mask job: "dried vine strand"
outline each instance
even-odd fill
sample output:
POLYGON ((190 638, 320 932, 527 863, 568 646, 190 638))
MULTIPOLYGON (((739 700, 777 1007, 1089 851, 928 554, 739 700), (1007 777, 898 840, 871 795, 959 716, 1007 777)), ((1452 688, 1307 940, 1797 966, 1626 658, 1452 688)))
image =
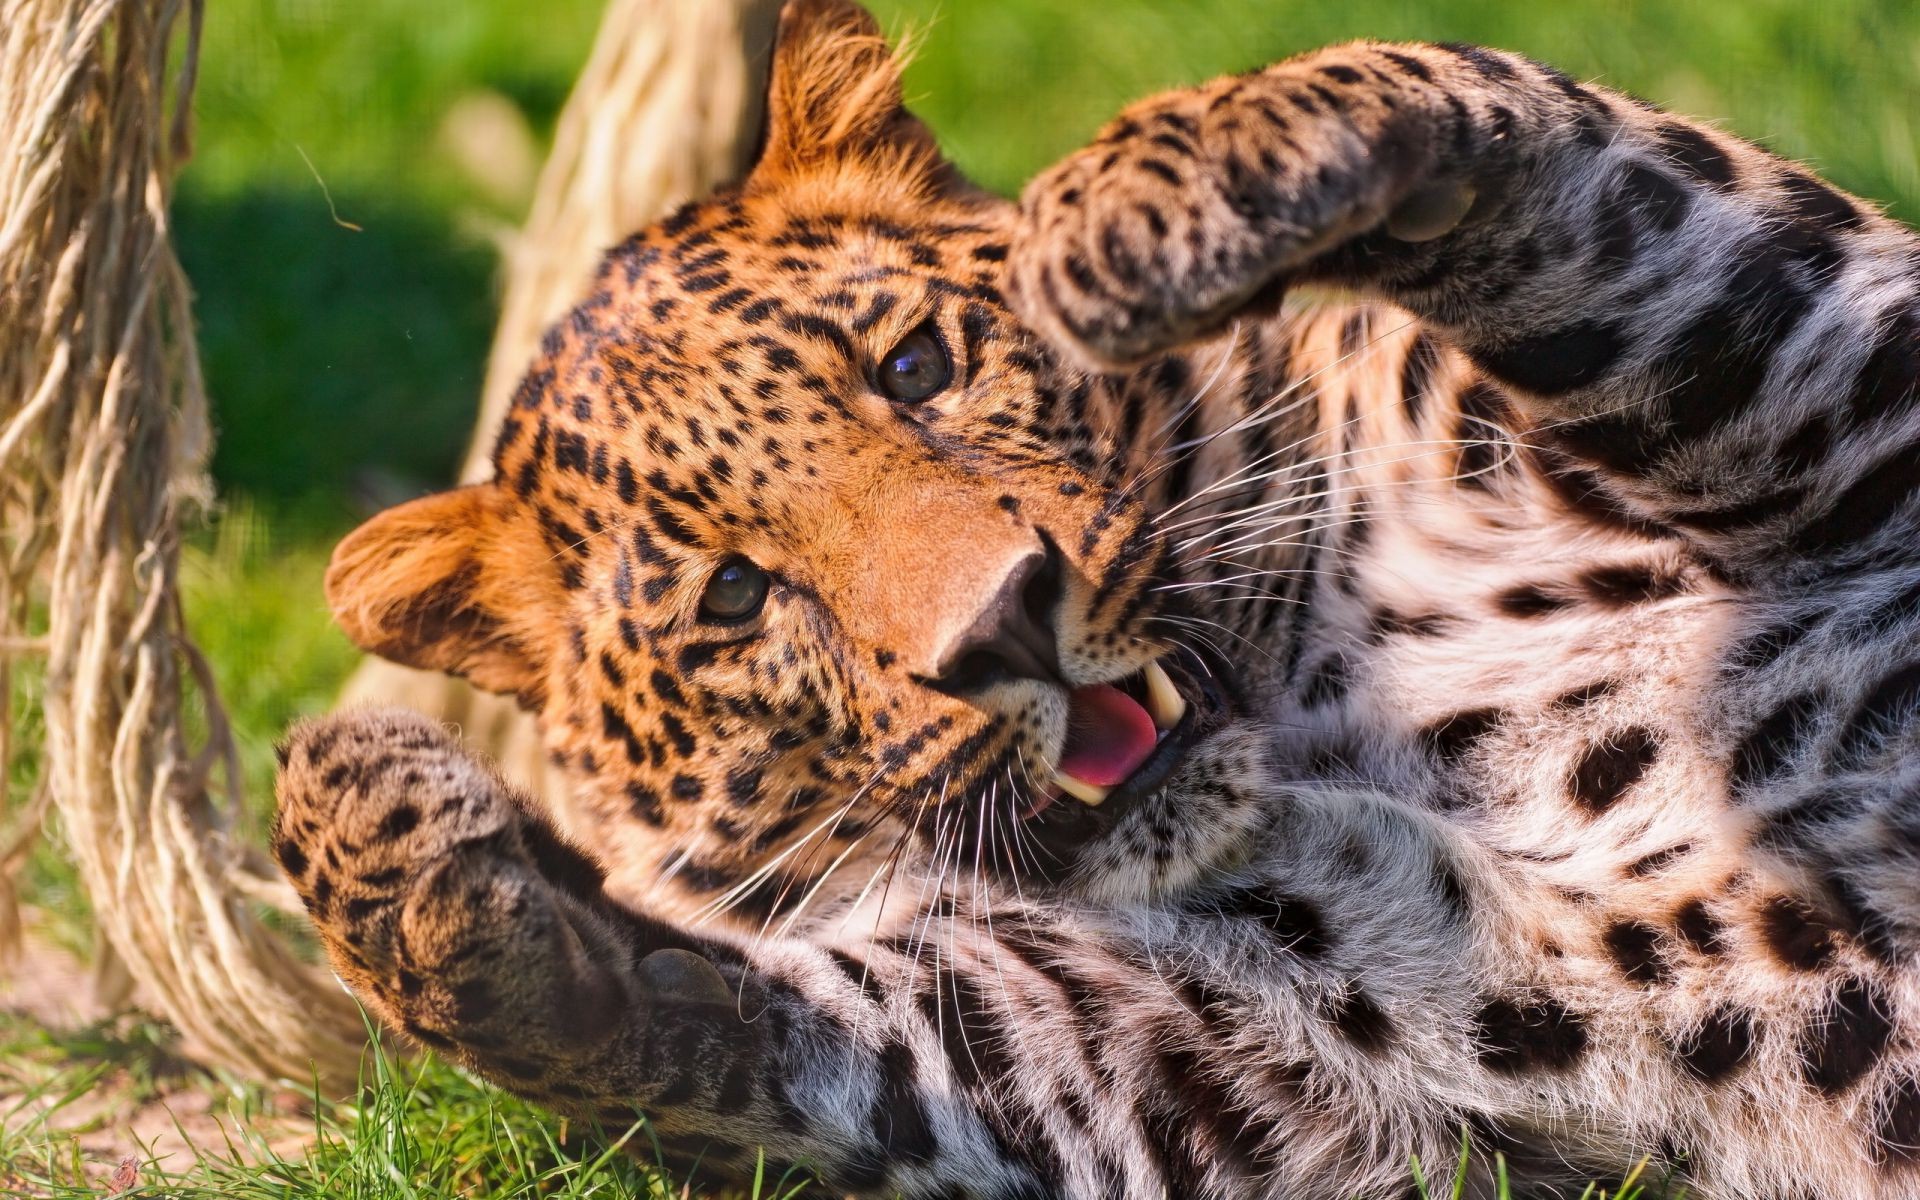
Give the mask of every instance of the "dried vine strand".
POLYGON ((44 727, 38 787, 8 801, 8 833, 0 838, 0 941, 19 936, 18 899, 11 885, 43 803, 51 802, 90 898, 100 944, 203 1057, 254 1074, 305 1081, 312 1071, 349 1079, 363 1039, 357 1011, 326 972, 302 961, 265 918, 260 901, 276 888, 236 825, 239 783, 220 699, 185 631, 178 590, 179 530, 205 513, 210 497, 204 467, 210 445, 205 391, 192 338, 190 291, 171 246, 168 206, 172 178, 184 159, 202 13, 201 0, 7 0, 0 8, 0 623, 0 680, 9 704, 0 713, 0 767, 10 781, 24 777, 25 740, 12 725, 17 698, 37 690, 44 727), (197 690, 210 736, 195 749, 184 719, 187 689, 197 690), (209 793, 221 773, 228 804, 215 806, 209 793))

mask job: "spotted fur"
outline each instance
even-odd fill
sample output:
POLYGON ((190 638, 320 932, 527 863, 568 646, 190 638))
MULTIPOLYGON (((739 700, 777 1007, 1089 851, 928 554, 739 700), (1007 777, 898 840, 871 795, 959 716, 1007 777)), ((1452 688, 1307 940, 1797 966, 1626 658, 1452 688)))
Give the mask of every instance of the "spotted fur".
POLYGON ((298 726, 286 745, 276 846, 342 976, 384 1019, 526 1096, 617 1125, 644 1111, 666 1152, 723 1174, 750 1170, 757 1149, 815 1172, 835 1194, 1008 1197, 1402 1195, 1411 1154, 1439 1173, 1469 1137, 1468 1194, 1491 1195, 1496 1151, 1522 1194, 1551 1194, 1649 1158, 1706 1198, 1897 1197, 1920 1193, 1920 562, 1920 242, 1867 205, 1745 142, 1506 53, 1463 46, 1352 44, 1139 103, 1010 205, 969 189, 900 106, 896 72, 866 15, 841 0, 795 0, 782 21, 765 155, 748 179, 617 246, 584 303, 548 336, 499 438, 495 480, 384 513, 343 544, 328 582, 336 613, 363 646, 521 696, 579 790, 555 815, 537 811, 421 718, 373 710, 298 726), (1163 788, 1109 814, 1062 801, 1029 815, 1064 732, 1067 687, 1125 677, 1161 658, 1206 712, 1192 751, 1163 788), (876 389, 874 367, 914 328, 933 329, 954 364, 948 387, 911 406, 876 389), (1027 673, 964 668, 1008 612, 1040 615, 1058 662, 1027 673), (701 589, 738 558, 771 573, 767 607, 744 626, 701 623, 701 589))

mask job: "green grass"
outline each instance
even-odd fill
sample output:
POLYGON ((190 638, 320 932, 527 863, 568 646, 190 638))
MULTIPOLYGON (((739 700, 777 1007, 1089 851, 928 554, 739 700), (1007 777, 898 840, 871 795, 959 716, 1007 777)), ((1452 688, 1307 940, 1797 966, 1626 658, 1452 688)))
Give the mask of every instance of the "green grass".
MULTIPOLYGON (((261 510, 243 502, 232 505, 218 525, 189 544, 182 561, 183 604, 193 637, 210 664, 239 748, 244 788, 255 824, 270 813, 275 742, 294 719, 327 710, 360 656, 332 621, 320 586, 331 547, 328 540, 289 536, 261 510)), ((282 519, 298 531, 303 521, 282 519)))
POLYGON ((441 123, 457 101, 483 91, 511 98, 539 130, 549 127, 591 38, 599 7, 593 0, 545 0, 538 4, 457 0, 236 0, 209 5, 196 103, 198 156, 180 182, 175 211, 182 258, 197 288, 201 341, 221 434, 214 465, 221 484, 274 505, 318 499, 323 506, 381 501, 441 484, 458 461, 478 392, 493 316, 492 249, 483 231, 521 215, 481 198, 438 139, 441 123))
MULTIPOLYGON (((320 587, 331 539, 307 531, 330 528, 339 517, 297 511, 275 525, 255 506, 237 501, 216 526, 193 537, 181 555, 182 598, 191 633, 207 659, 224 704, 239 753, 244 798, 243 827, 261 835, 272 810, 273 745, 293 719, 327 710, 360 656, 330 621, 320 587)), ((22 894, 41 913, 40 934, 73 953, 85 955, 91 944, 86 897, 62 852, 56 824, 28 860, 22 894)), ((14 699, 18 730, 29 743, 40 734, 35 680, 23 680, 14 699)), ((34 759, 18 765, 14 795, 27 794, 34 759)), ((194 702, 187 713, 194 733, 205 731, 204 717, 194 702)))
MULTIPOLYGON (((1647 1179, 1649 1160, 1643 1159, 1628 1170, 1619 1183, 1608 1186, 1595 1181, 1587 1183, 1576 1200, 1685 1200, 1686 1189, 1670 1178, 1647 1179)), ((1420 1200, 1463 1200, 1472 1177, 1468 1170, 1474 1159, 1474 1148, 1467 1133, 1463 1128, 1460 1149, 1447 1178, 1430 1178, 1426 1166, 1415 1155, 1410 1164, 1414 1195, 1420 1200)), ((1505 1154, 1494 1152, 1491 1166, 1496 1200, 1511 1200, 1512 1190, 1505 1154)))
POLYGON ((1334 4, 1279 0, 1018 0, 994 5, 888 0, 872 4, 892 28, 924 24, 920 56, 907 76, 917 108, 930 120, 955 158, 986 186, 1009 193, 1036 170, 1079 145, 1123 103, 1154 90, 1260 65, 1317 46, 1355 38, 1475 41, 1529 53, 1584 78, 1627 89, 1692 115, 1715 119, 1792 157, 1812 159, 1841 185, 1889 203, 1909 220, 1920 213, 1920 119, 1910 102, 1920 78, 1920 8, 1900 0, 1698 0, 1682 4, 1653 0, 1352 0, 1334 4))
MULTIPOLYGON (((0 1194, 66 1200, 98 1197, 103 1174, 121 1161, 100 1162, 79 1146, 98 1120, 71 1120, 72 1110, 104 1088, 128 1105, 163 1099, 187 1082, 223 1097, 226 1136, 187 1155, 161 1156, 138 1143, 124 1148, 139 1183, 123 1196, 171 1200, 403 1200, 667 1200, 684 1195, 681 1184, 631 1156, 629 1146, 647 1156, 651 1143, 644 1123, 613 1131, 572 1128, 523 1102, 476 1083, 432 1058, 400 1063, 372 1044, 358 1094, 346 1101, 310 1100, 302 1152, 290 1156, 277 1147, 294 1124, 285 1111, 266 1116, 267 1096, 254 1085, 198 1072, 174 1055, 166 1028, 140 1021, 119 1021, 57 1037, 0 1016, 0 1194)), ((739 1196, 743 1200, 788 1200, 806 1181, 769 1171, 739 1196)))
MULTIPOLYGON (((312 1100, 305 1121, 312 1137, 300 1154, 290 1157, 274 1145, 291 1125, 284 1110, 265 1117, 271 1102, 259 1086, 200 1072, 177 1056, 165 1025, 127 1018, 55 1037, 0 1014, 0 1194, 56 1200, 88 1200, 99 1195, 101 1176, 114 1165, 83 1154, 77 1143, 91 1126, 66 1119, 67 1110, 104 1088, 133 1104, 173 1095, 185 1080, 224 1096, 227 1136, 187 1158, 157 1156, 148 1146, 128 1145, 140 1183, 125 1196, 174 1200, 442 1200, 668 1200, 688 1194, 667 1173, 633 1158, 626 1147, 639 1147, 642 1161, 650 1144, 643 1122, 621 1131, 572 1129, 530 1105, 478 1084, 431 1057, 400 1063, 371 1044, 360 1088, 348 1101, 312 1100)), ((1423 1200, 1462 1200, 1475 1149, 1463 1132, 1459 1156, 1436 1174, 1416 1158, 1408 1164, 1413 1193, 1423 1200)), ((1685 1200, 1670 1180, 1649 1178, 1643 1161, 1616 1183, 1591 1183, 1577 1200, 1685 1200)), ((767 1170, 737 1200, 790 1200, 808 1181, 767 1170)), ((1495 1153, 1491 1166, 1500 1200, 1510 1199, 1504 1158, 1495 1153)))
MULTIPOLYGON (((214 468, 229 508, 217 530, 195 537, 185 560, 186 607, 233 717, 254 828, 270 802, 271 744, 291 718, 326 707, 355 660, 325 614, 318 584, 330 543, 371 507, 446 483, 467 439, 493 316, 494 254, 486 232, 520 218, 512 200, 483 198, 438 135, 452 105, 481 92, 509 98, 542 144, 594 30, 601 0, 226 0, 209 6, 197 103, 198 156, 179 186, 175 227, 197 294, 200 331, 220 437, 214 468)), ((1273 0, 873 0, 888 29, 918 31, 908 92, 961 166, 987 187, 1011 195, 1031 173, 1077 145, 1124 102, 1144 94, 1351 37, 1464 39, 1519 49, 1766 142, 1910 220, 1920 216, 1920 7, 1905 0, 1555 0, 1349 0, 1335 5, 1273 0)), ((539 1114, 434 1063, 380 1064, 355 1101, 317 1105, 312 1150, 292 1163, 240 1144, 250 1165, 173 1163, 172 1196, 647 1196, 664 1185, 620 1162, 597 1166, 539 1114)), ((127 1023, 58 1039, 0 1025, 0 1096, 29 1084, 46 1097, 149 1078, 166 1052, 164 1032, 127 1023)), ((7 1164, 50 1194, 79 1196, 69 1140, 0 1101, 0 1193, 7 1164)), ((85 899, 52 843, 33 858, 25 882, 47 934, 80 952, 88 945, 85 899)), ((32 679, 22 679, 9 703, 33 731, 32 679)), ((254 1094, 227 1081, 194 1076, 245 1110, 254 1094)))

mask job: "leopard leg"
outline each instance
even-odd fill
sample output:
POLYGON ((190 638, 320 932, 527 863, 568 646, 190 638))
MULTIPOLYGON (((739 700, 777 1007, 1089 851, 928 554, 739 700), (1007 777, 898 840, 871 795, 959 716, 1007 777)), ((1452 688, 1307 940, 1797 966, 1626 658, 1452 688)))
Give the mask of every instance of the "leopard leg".
MULTIPOLYGON (((443 729, 417 714, 376 708, 299 724, 283 744, 274 850, 305 904, 337 974, 383 1022, 514 1092, 618 1131, 642 1113, 666 1158, 736 1179, 750 1176, 762 1151, 773 1165, 799 1164, 844 1194, 960 1194, 987 1197, 1041 1195, 1030 1167, 994 1154, 976 1114, 947 1105, 940 1156, 922 1153, 926 1123, 895 1115, 913 1084, 898 1080, 884 1015, 867 1011, 820 951, 795 950, 811 974, 782 961, 778 947, 761 947, 765 963, 751 963, 741 947, 692 937, 613 903, 602 893, 600 868, 557 835, 529 801, 471 758, 443 729)), ((642 1138, 634 1152, 650 1158, 654 1143, 642 1138)))
POLYGON ((1091 145, 1034 181, 1023 198, 1021 230, 1009 256, 1009 293, 1022 316, 1057 343, 1097 362, 1132 361, 1205 332, 1294 281, 1334 283, 1383 296, 1421 316, 1507 395, 1547 467, 1633 516, 1687 536, 1731 575, 1818 571, 1907 551, 1920 504, 1920 247, 1910 231, 1757 147, 1513 55, 1467 47, 1354 44, 1133 105, 1091 145))
MULTIPOLYGON (((596 1097, 644 1098, 660 1091, 698 1090, 722 1078, 736 1058, 751 1052, 752 1031, 732 1020, 733 996, 688 940, 629 916, 617 920, 600 893, 601 873, 589 858, 559 838, 531 804, 454 746, 443 731, 417 715, 396 710, 368 710, 298 725, 283 743, 274 849, 305 903, 339 977, 386 1023, 515 1090, 569 1108, 596 1097)), ((625 1125, 632 1117, 618 1104, 604 1116, 625 1125)))

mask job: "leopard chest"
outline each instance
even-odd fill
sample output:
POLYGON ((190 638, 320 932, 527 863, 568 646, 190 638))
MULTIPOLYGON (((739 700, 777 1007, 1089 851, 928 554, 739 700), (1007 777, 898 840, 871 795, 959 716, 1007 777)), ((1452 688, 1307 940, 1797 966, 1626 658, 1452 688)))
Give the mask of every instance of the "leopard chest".
POLYGON ((1741 599, 1662 545, 1545 554, 1489 544, 1473 555, 1402 544, 1390 559, 1353 565, 1334 584, 1317 588, 1290 678, 1274 691, 1282 773, 1303 780, 1344 779, 1375 786, 1476 828, 1486 844, 1568 895, 1614 896, 1656 887, 1692 888, 1700 876, 1729 869, 1719 844, 1738 840, 1723 747, 1728 714, 1752 705, 1725 667, 1727 647, 1750 621, 1741 599))

